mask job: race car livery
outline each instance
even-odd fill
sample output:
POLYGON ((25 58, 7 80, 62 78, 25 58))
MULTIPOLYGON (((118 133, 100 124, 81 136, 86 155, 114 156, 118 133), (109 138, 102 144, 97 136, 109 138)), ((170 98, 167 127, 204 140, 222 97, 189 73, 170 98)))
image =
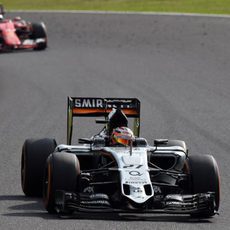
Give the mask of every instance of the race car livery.
POLYGON ((211 217, 218 212, 220 201, 220 193, 219 172, 217 164, 213 156, 204 154, 190 155, 184 141, 179 140, 157 139, 150 146, 145 138, 140 137, 140 101, 135 98, 94 98, 68 97, 67 110, 67 144, 57 145, 55 140, 50 138, 36 139, 27 139, 23 145, 21 163, 21 182, 24 193, 28 196, 43 196, 44 206, 49 213, 70 214, 81 211, 86 212, 118 212, 151 213, 189 214, 193 217, 211 217), (103 117, 104 119, 95 121, 103 125, 102 131, 89 138, 80 138, 78 145, 72 145, 73 117, 103 117), (117 143, 112 141, 114 131, 121 138, 126 138, 126 142, 117 143), (129 123, 133 120, 132 131, 129 123))
POLYGON ((47 38, 46 27, 44 23, 42 22, 36 23, 32 23, 24 20, 20 17, 16 17, 13 19, 8 19, 4 18, 5 10, 4 12, 3 6, 0 6, 0 51, 7 51, 17 49, 25 49, 44 50, 47 46, 47 38))

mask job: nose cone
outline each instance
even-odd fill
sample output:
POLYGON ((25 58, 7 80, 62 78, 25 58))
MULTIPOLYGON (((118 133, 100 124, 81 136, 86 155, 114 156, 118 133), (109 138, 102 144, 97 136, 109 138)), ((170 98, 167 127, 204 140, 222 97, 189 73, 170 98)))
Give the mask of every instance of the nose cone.
POLYGON ((2 22, 0 28, 2 32, 2 35, 6 44, 7 45, 12 46, 16 46, 21 44, 21 42, 16 33, 15 32, 15 28, 13 23, 11 23, 13 22, 9 20, 7 21, 3 23, 2 22))
POLYGON ((154 195, 154 192, 150 185, 138 185, 140 186, 132 185, 127 185, 127 184, 123 186, 124 188, 124 193, 127 197, 133 201, 138 204, 141 204, 147 201, 148 199, 154 195))

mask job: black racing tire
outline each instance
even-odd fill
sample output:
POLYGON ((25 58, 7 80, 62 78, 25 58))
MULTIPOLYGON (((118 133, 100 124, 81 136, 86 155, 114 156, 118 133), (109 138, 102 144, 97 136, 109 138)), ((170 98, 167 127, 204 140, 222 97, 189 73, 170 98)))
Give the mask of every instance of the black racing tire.
POLYGON ((24 143, 22 148, 21 163, 21 183, 22 189, 25 195, 28 196, 32 196, 41 197, 42 195, 42 187, 44 170, 46 162, 47 159, 50 154, 53 153, 57 145, 55 139, 44 138, 42 139, 27 139, 24 143))
POLYGON ((192 155, 194 156, 189 156, 188 164, 191 177, 191 184, 190 189, 192 193, 193 194, 210 192, 214 192, 215 194, 215 205, 214 210, 213 210, 200 212, 195 214, 191 214, 192 217, 203 217, 207 218, 212 216, 214 215, 214 211, 218 211, 220 202, 220 176, 218 166, 216 161, 212 155, 192 155))
POLYGON ((47 48, 47 36, 46 27, 44 23, 42 22, 38 23, 32 23, 32 32, 30 36, 30 38, 35 40, 38 39, 46 39, 44 40, 46 41, 42 42, 37 43, 37 46, 33 49, 36 50, 43 50, 47 48))
POLYGON ((4 45, 4 41, 3 37, 0 36, 0 44, 3 45, 4 45))
POLYGON ((62 190, 68 192, 76 192, 78 188, 78 183, 80 172, 80 167, 78 159, 76 155, 74 154, 63 152, 56 152, 49 156, 46 164, 43 182, 43 199, 44 205, 46 209, 49 213, 56 213, 55 206, 55 191, 62 190))

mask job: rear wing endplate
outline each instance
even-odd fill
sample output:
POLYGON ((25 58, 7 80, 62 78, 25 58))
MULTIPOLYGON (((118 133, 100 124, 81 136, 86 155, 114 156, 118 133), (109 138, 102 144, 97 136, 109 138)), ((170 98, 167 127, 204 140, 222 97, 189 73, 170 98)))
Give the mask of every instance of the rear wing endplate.
POLYGON ((133 131, 135 136, 139 136, 140 130, 140 101, 135 98, 99 98, 87 97, 89 98, 81 97, 68 97, 67 118, 67 144, 70 145, 72 139, 73 121, 73 117, 104 117, 106 118, 113 108, 120 108, 123 112, 128 118, 134 118, 133 127, 133 131))

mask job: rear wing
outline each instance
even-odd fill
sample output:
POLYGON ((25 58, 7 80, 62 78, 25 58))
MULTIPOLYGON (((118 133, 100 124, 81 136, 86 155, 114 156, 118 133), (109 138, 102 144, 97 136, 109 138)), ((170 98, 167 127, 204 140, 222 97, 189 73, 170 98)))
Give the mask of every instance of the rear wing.
POLYGON ((67 118, 67 144, 70 145, 72 140, 73 120, 74 117, 103 117, 107 118, 108 114, 112 111, 113 108, 120 108, 123 112, 128 118, 134 118, 133 125, 133 129, 134 135, 139 137, 140 129, 140 101, 135 98, 99 98, 87 97, 89 98, 81 97, 68 97, 67 118))

